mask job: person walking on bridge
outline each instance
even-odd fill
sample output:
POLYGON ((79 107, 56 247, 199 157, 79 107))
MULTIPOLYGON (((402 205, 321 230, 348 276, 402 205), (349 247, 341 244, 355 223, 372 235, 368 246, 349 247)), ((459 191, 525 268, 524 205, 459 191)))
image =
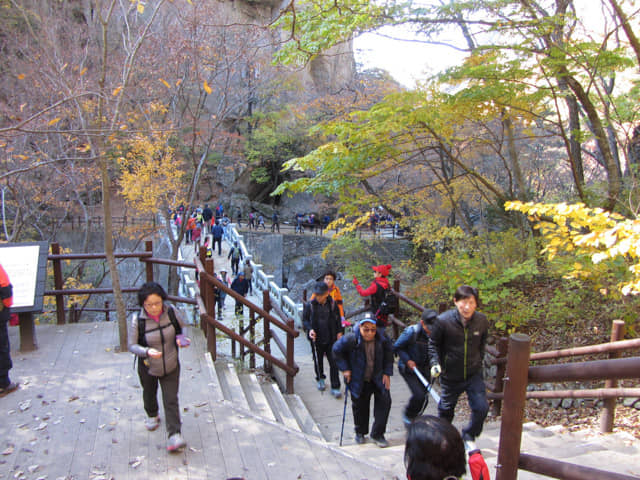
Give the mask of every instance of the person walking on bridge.
POLYGON ((428 346, 432 378, 440 376, 441 396, 438 408, 439 417, 452 422, 458 398, 462 392, 466 392, 471 410, 471 421, 462 429, 463 441, 474 441, 481 433, 489 409, 482 369, 488 331, 488 322, 486 316, 476 310, 479 304, 479 294, 476 288, 466 285, 461 285, 454 294, 455 308, 441 314, 437 317, 432 329, 428 346))
POLYGON ((324 359, 326 355, 330 370, 331 393, 335 398, 339 398, 341 394, 340 388, 339 371, 332 352, 333 344, 343 336, 343 329, 340 322, 338 307, 330 294, 327 284, 321 280, 315 283, 312 299, 304 305, 302 318, 304 329, 310 339, 312 349, 315 349, 315 356, 316 378, 318 389, 322 391, 325 389, 324 359))
POLYGON ((352 281, 361 297, 369 297, 370 305, 370 310, 376 320, 378 327, 383 335, 388 322, 388 315, 384 314, 379 311, 380 306, 384 298, 386 293, 390 288, 388 277, 392 268, 391 264, 372 266, 374 273, 374 279, 368 288, 364 289, 359 283, 355 275, 352 281))
POLYGON ((220 224, 220 220, 216 220, 214 225, 211 230, 212 235, 213 239, 213 243, 212 247, 214 251, 217 243, 218 249, 218 255, 221 256, 221 248, 222 238, 224 233, 224 229, 220 224))
MULTIPOLYGON (((342 327, 352 326, 345 318, 343 303, 343 299, 339 288, 335 282, 337 278, 336 272, 331 270, 327 270, 322 277, 325 284, 326 283, 329 289, 329 294, 335 302, 338 308, 340 316, 342 327)), ((316 295, 312 293, 311 300, 313 300, 316 295)))
POLYGON ((430 309, 425 309, 422 314, 421 319, 417 324, 409 326, 404 330, 395 343, 393 349, 399 358, 398 369, 410 390, 412 395, 403 412, 403 421, 407 426, 417 417, 422 414, 427 406, 429 397, 427 390, 415 373, 415 368, 430 382, 430 368, 428 350, 429 335, 431 327, 437 316, 437 311, 430 309))
POLYGON ((232 273, 236 276, 238 273, 239 267, 239 263, 243 258, 243 254, 241 249, 239 246, 237 241, 235 241, 233 246, 229 252, 228 259, 231 259, 232 273))
MULTIPOLYGON (((235 278, 231 284, 231 289, 242 296, 245 297, 249 289, 249 284, 245 277, 244 271, 240 271, 235 278)), ((235 315, 243 315, 243 303, 238 299, 236 299, 235 310, 235 315)))
POLYGON ((365 442, 365 436, 369 431, 370 398, 374 395, 374 420, 371 429, 371 439, 381 448, 389 446, 384 436, 391 406, 390 385, 390 377, 393 373, 393 354, 391 342, 388 338, 377 331, 376 321, 369 313, 365 318, 361 320, 353 332, 343 336, 334 344, 333 351, 338 367, 342 373, 351 393, 356 443, 361 444, 365 442))

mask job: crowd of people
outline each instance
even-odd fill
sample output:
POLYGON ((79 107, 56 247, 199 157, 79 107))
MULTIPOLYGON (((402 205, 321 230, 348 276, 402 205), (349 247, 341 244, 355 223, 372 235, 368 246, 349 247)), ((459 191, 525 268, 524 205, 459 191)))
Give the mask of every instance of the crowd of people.
POLYGON ((393 343, 384 330, 389 321, 389 311, 383 308, 391 289, 388 277, 391 271, 391 265, 373 265, 374 278, 369 287, 363 288, 354 276, 353 283, 359 294, 369 300, 369 310, 348 334, 344 331, 348 323, 338 305, 342 298, 339 288, 335 285, 336 273, 330 270, 314 285, 313 294, 303 311, 303 326, 311 345, 318 391, 325 391, 324 359, 328 362, 332 396, 341 398, 340 376, 345 385, 345 394, 351 398, 355 440, 358 444, 366 443, 366 435, 381 448, 389 446, 385 434, 392 401, 390 387, 394 366, 394 356, 398 356, 398 369, 412 394, 403 410, 403 421, 408 430, 406 458, 410 478, 445 478, 448 474, 456 478, 464 472, 464 442, 471 444, 481 433, 489 407, 483 378, 482 365, 488 330, 487 317, 478 311, 479 290, 467 285, 459 286, 453 296, 454 308, 439 314, 433 309, 425 308, 418 323, 407 327, 393 343), (451 426, 458 399, 464 391, 467 395, 472 416, 460 432, 451 426), (441 392, 437 417, 422 417, 428 403, 431 381, 440 377, 441 392), (443 463, 430 453, 421 453, 424 446, 444 442, 453 456, 443 463), (371 397, 373 397, 373 423, 369 426, 371 397), (427 471, 437 472, 432 477, 427 471))

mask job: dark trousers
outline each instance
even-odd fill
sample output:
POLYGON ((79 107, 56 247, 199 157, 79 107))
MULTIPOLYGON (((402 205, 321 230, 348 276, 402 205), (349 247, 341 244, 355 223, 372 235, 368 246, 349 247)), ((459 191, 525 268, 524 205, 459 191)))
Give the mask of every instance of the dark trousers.
POLYGON ((222 237, 213 237, 213 239, 212 250, 215 251, 215 248, 217 242, 218 248, 218 255, 221 255, 221 247, 222 237))
MULTIPOLYGON (((428 404, 428 393, 426 388, 414 373, 409 369, 405 367, 400 372, 412 394, 404 410, 404 413, 407 418, 412 420, 422 414, 428 404)), ((425 378, 429 379, 428 374, 425 378)))
POLYGON ((469 424, 462 429, 462 434, 468 434, 475 438, 481 434, 484 421, 488 413, 489 408, 484 381, 482 374, 479 372, 465 381, 455 382, 449 382, 441 377, 441 398, 438 407, 438 416, 452 422, 455 409, 459 396, 464 390, 467 394, 471 411, 471 418, 469 424))
POLYGON ((12 362, 10 354, 10 344, 9 339, 8 326, 10 315, 10 311, 8 308, 4 308, 0 313, 0 388, 6 388, 10 383, 9 372, 12 367, 12 362))
POLYGON ((243 313, 243 303, 236 299, 235 308, 235 314, 238 315, 242 315, 243 313))
POLYGON ((159 407, 157 397, 158 384, 160 384, 165 415, 166 428, 168 436, 181 432, 181 425, 178 396, 179 387, 180 365, 172 372, 162 377, 156 377, 149 374, 148 369, 144 363, 144 359, 138 358, 138 372, 143 392, 143 402, 145 411, 149 417, 154 417, 158 415, 159 407))
POLYGON ((365 435, 369 432, 370 400, 371 396, 374 395, 374 421, 371 430, 371 438, 377 438, 383 435, 386 430, 386 426, 391 406, 391 398, 389 390, 383 388, 382 391, 372 382, 364 382, 360 396, 356 399, 352 394, 352 409, 354 421, 355 434, 365 435))
POLYGON ((232 258, 231 261, 232 268, 232 272, 235 276, 236 275, 238 274, 239 262, 239 258, 236 259, 232 258))
POLYGON ((324 374, 324 357, 326 357, 329 364, 331 387, 333 389, 340 389, 339 371, 332 352, 333 343, 328 344, 312 343, 312 349, 315 344, 317 363, 316 380, 327 378, 324 374))

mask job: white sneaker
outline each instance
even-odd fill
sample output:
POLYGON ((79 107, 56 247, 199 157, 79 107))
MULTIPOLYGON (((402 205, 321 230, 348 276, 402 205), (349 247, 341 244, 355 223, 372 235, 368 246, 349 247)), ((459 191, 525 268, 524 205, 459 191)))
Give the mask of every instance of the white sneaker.
POLYGON ((179 432, 170 436, 168 440, 167 447, 167 451, 172 452, 176 451, 186 446, 186 442, 179 432))
POLYGON ((160 424, 160 420, 159 416, 154 416, 156 417, 147 417, 145 421, 145 426, 147 430, 152 431, 156 430, 160 424))

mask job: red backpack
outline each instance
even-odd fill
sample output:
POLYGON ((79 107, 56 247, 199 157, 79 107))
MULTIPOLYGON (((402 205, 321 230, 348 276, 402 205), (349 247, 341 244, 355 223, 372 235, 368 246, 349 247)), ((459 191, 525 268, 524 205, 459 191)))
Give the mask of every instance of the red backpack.
POLYGON ((469 470, 472 480, 490 480, 489 470, 479 448, 469 452, 468 457, 469 470))

